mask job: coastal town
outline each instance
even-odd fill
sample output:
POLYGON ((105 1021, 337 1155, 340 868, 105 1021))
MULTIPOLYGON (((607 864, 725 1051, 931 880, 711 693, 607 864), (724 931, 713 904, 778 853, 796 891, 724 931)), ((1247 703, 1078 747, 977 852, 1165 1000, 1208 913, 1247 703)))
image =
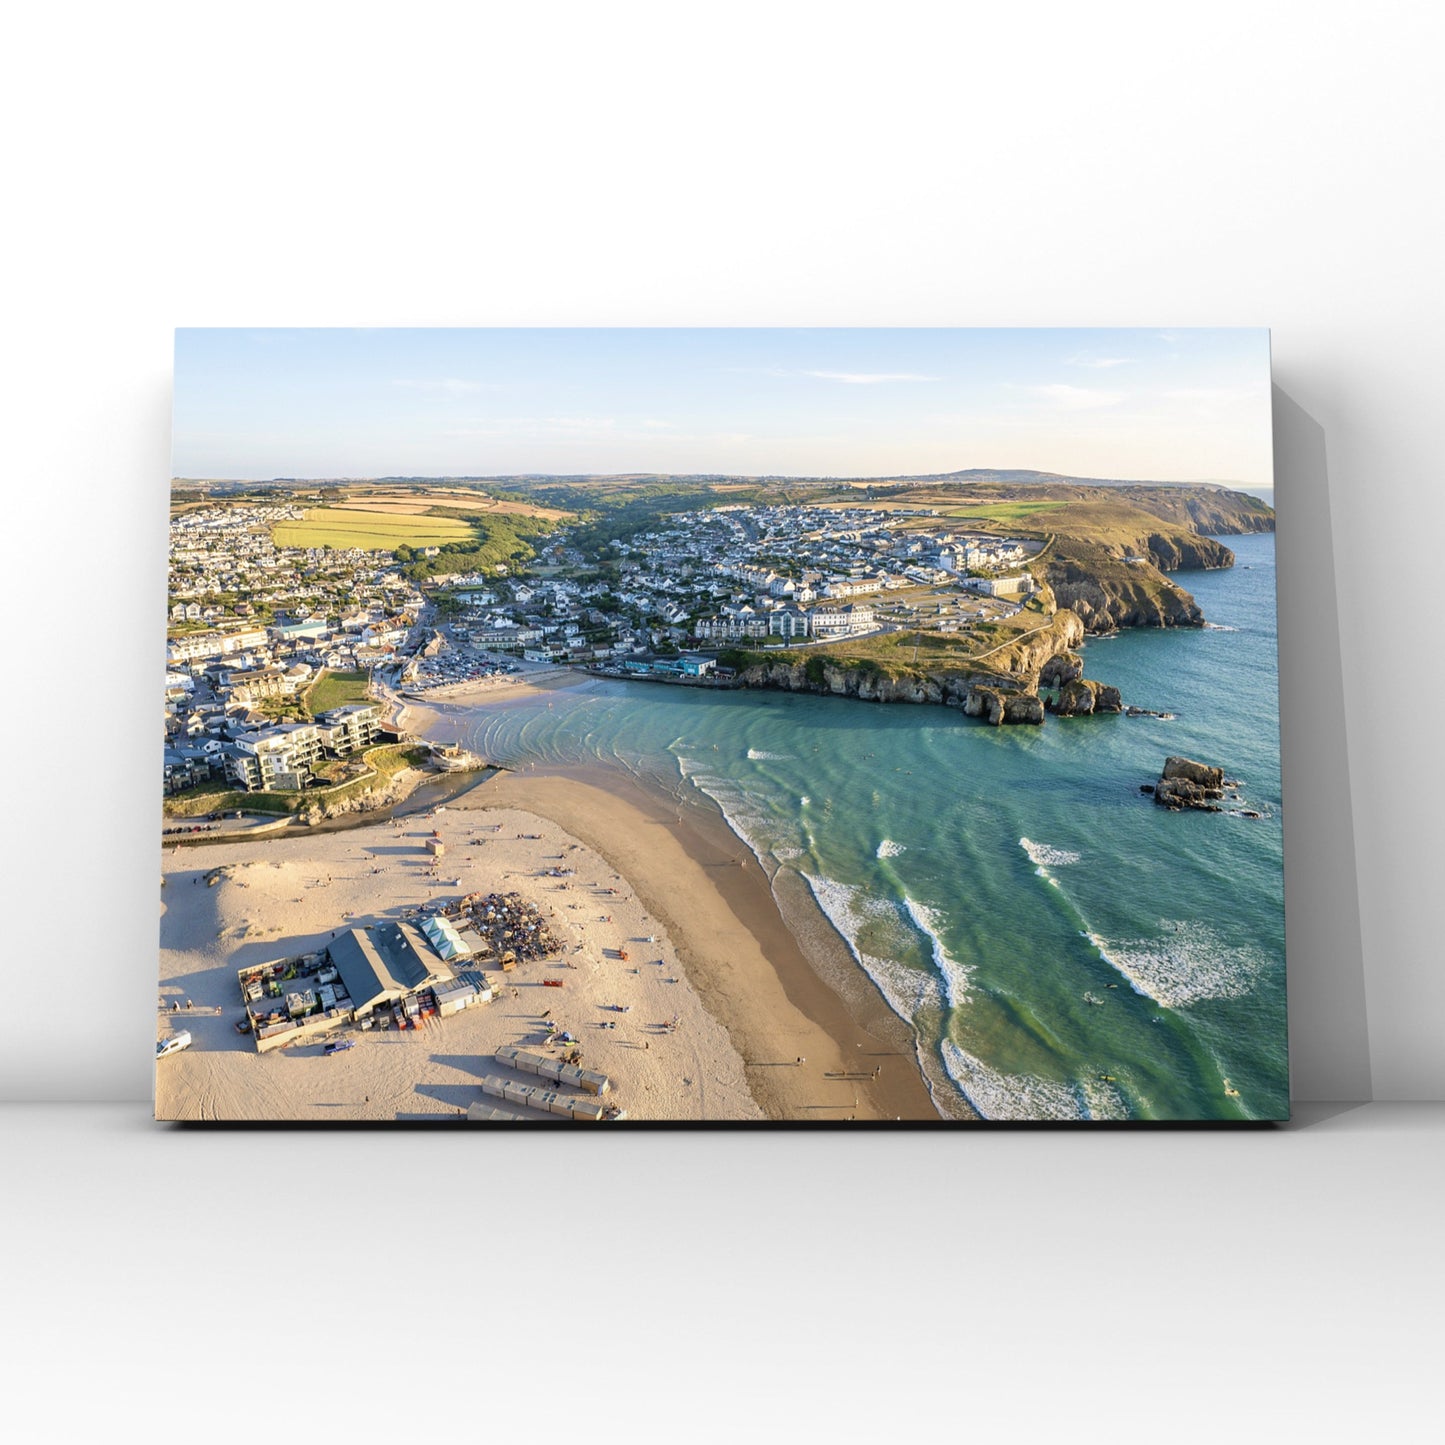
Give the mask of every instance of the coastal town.
MULTIPOLYGON (((442 546, 289 544, 287 538, 329 509, 270 488, 263 495, 197 497, 176 509, 171 532, 164 766, 167 917, 157 1057, 161 1117, 247 1117, 258 1082, 243 1060, 276 1053, 323 1070, 325 1089, 351 1079, 362 1095, 341 1105, 347 1117, 395 1117, 448 1073, 416 1051, 433 1030, 485 1062, 476 1089, 437 1084, 435 1108, 480 1121, 699 1117, 693 1077, 710 1075, 709 1117, 752 1117, 758 1108, 725 1032, 705 1013, 662 927, 610 865, 544 817, 494 813, 503 791, 455 798, 411 828, 386 808, 405 796, 391 781, 479 768, 484 760, 409 732, 410 711, 483 689, 520 688, 571 674, 725 683, 735 643, 785 653, 922 625, 947 632, 1015 614, 1039 588, 1025 564, 1039 542, 961 531, 922 508, 732 505, 659 514, 627 535, 586 546, 565 520, 526 558, 437 572, 442 546), (354 809, 358 831, 322 837, 306 826, 354 809), (515 817, 515 833, 501 838, 491 816, 515 817)), ((800 1072, 763 1081, 773 1117, 806 1108, 846 1120, 877 1115, 846 1055, 780 1001, 770 1009, 780 1052, 800 1072)), ((905 1078, 893 1078, 891 1109, 931 1110, 905 1078)), ((307 1118, 312 1106, 297 1096, 281 1112, 307 1118)), ((727 968, 755 944, 731 944, 727 968)))
MULTIPOLYGON (((778 687, 879 701, 946 703, 993 726, 1099 712, 1168 720, 1081 673, 1084 636, 1126 626, 1203 626, 1202 613, 1164 570, 1230 565, 1232 555, 1173 517, 1184 504, 1244 531, 1255 525, 1250 498, 1213 492, 1128 496, 1065 482, 948 492, 927 486, 806 486, 775 502, 740 484, 642 481, 599 499, 575 483, 520 491, 445 481, 176 485, 172 514, 164 714, 163 912, 157 1110, 160 1118, 429 1118, 440 1114, 480 1121, 745 1118, 938 1118, 939 1104, 916 1072, 857 1067, 898 1053, 894 1016, 865 1001, 866 1024, 824 992, 800 1010, 791 994, 820 988, 813 960, 786 929, 759 942, 777 907, 764 870, 749 870, 730 825, 597 782, 510 774, 490 765, 455 719, 490 703, 543 707, 596 679, 643 680, 703 688, 778 687)), ((1165 807, 1216 809, 1169 786, 1144 784, 1165 807)))
POLYGON ((600 669, 628 675, 715 677, 728 646, 811 646, 923 626, 945 635, 1013 615, 1039 585, 1025 565, 1040 543, 961 530, 918 508, 729 505, 662 516, 652 525, 591 555, 580 551, 567 525, 556 530, 530 563, 430 576, 421 584, 407 576, 395 552, 381 548, 278 545, 275 530, 308 514, 299 500, 214 500, 178 512, 171 525, 163 790, 170 796, 210 783, 248 792, 297 790, 338 779, 340 765, 381 741, 400 740, 381 698, 391 690, 407 699, 518 671, 520 663, 600 669))

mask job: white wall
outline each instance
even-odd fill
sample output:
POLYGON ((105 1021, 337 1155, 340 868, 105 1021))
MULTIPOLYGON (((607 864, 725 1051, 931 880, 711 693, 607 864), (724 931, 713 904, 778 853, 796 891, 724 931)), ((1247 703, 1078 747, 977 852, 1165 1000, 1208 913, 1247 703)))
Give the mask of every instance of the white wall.
MULTIPOLYGON (((1445 305, 1439 274, 1439 13, 1426 5, 1256 4, 1240 5, 612 5, 549 7, 253 5, 242 13, 185 6, 31 7, 10 32, 4 131, 19 152, 6 183, 3 350, 12 679, 3 722, 9 800, 18 818, 5 868, 7 1004, 0 1016, 0 1098, 146 1097, 149 1092, 160 796, 157 781, 171 329, 194 324, 1266 324, 1273 327, 1277 382, 1323 430, 1339 573, 1339 647, 1350 774, 1310 782, 1353 814, 1370 1064, 1376 1098, 1445 1097, 1445 971, 1437 967, 1434 811, 1426 752, 1442 698, 1431 623, 1437 586, 1433 541, 1445 525, 1437 430, 1445 305), (98 640, 77 669, 45 653, 49 634, 84 627, 98 640), (1347 574, 1398 577, 1390 595, 1351 593, 1347 574)), ((1314 1098, 1351 1089, 1324 1053, 1307 1085, 1314 1098)), ((1290 831, 1290 869, 1310 870, 1312 839, 1290 831)))

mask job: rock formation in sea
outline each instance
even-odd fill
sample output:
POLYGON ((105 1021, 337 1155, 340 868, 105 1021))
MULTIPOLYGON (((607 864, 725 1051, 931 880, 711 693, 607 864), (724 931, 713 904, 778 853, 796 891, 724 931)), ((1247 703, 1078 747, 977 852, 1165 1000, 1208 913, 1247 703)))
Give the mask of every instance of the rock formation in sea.
POLYGON ((1166 759, 1159 781, 1154 785, 1153 794, 1155 803, 1175 811, 1190 809, 1219 812, 1218 801, 1223 798, 1224 774, 1222 769, 1177 756, 1171 756, 1166 759))

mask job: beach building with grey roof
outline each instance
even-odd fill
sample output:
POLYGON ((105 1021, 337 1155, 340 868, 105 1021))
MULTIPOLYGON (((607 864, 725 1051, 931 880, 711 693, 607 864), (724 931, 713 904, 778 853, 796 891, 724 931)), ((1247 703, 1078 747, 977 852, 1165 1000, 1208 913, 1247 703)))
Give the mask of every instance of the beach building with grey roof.
POLYGON ((428 986, 453 981, 453 972, 409 924, 387 921, 366 929, 354 928, 344 931, 329 943, 327 952, 352 1001, 356 1018, 361 1018, 384 1004, 392 1003, 428 986))

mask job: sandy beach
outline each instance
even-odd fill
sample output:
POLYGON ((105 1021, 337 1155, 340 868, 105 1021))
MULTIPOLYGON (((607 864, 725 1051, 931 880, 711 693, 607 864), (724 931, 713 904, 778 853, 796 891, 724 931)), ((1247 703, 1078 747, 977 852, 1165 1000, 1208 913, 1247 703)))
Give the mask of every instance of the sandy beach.
POLYGON ((499 1046, 523 1046, 542 1051, 548 1021, 578 1036, 584 1065, 613 1079, 610 1097, 631 1119, 684 1121, 760 1118, 741 1060, 686 978, 670 940, 608 863, 548 819, 510 807, 457 809, 454 804, 429 815, 334 832, 164 850, 158 1038, 185 1029, 194 1046, 157 1062, 156 1117, 171 1120, 376 1120, 456 1116, 481 1099, 481 1076, 506 1072, 491 1059, 499 1046), (318 1041, 260 1055, 233 1027, 241 1012, 237 968, 322 948, 335 930, 401 915, 416 906, 469 891, 514 891, 540 905, 567 952, 487 975, 502 987, 497 1000, 404 1032, 348 1030, 354 1049, 328 1056, 318 1041), (436 830, 448 849, 435 878, 424 842, 436 830), (564 987, 545 987, 543 978, 561 978, 564 987), (214 887, 206 875, 223 870, 214 887))
MULTIPOLYGON (((329 831, 165 850, 161 945, 161 1034, 188 1027, 197 1043, 157 1064, 157 1117, 172 1119, 389 1119, 455 1115, 480 1098, 479 1078, 502 1070, 490 1058, 499 1046, 540 1047, 549 1021, 580 1038, 584 1067, 608 1073, 627 1119, 685 1121, 767 1119, 817 1122, 938 1119, 906 1029, 886 1007, 810 897, 775 898, 769 880, 725 821, 604 769, 494 774, 430 813, 329 831), (328 1056, 317 1042, 262 1056, 232 1026, 241 1011, 236 969, 322 947, 335 929, 376 921, 466 892, 515 891, 541 906, 570 951, 564 957, 489 976, 506 986, 499 1000, 409 1032, 356 1032, 357 1048, 328 1056), (437 881, 428 866, 424 843, 435 828, 448 848, 437 881), (542 989, 543 974, 564 975, 565 987, 542 989), (204 880, 217 867, 226 875, 212 888, 204 880)), ((448 700, 478 704, 575 685, 578 675, 548 668, 537 678, 449 690, 448 700)), ((450 742, 448 718, 408 700, 403 723, 417 735, 450 742)))
MULTIPOLYGON (((679 808, 677 800, 617 770, 584 766, 500 774, 453 803, 453 807, 488 807, 507 801, 545 815, 596 850, 636 889, 644 905, 675 941, 684 970, 747 1061, 750 1090, 770 1119, 821 1120, 841 1118, 934 1121, 941 1117, 918 1066, 913 1035, 885 1003, 803 884, 774 893, 771 882, 717 810, 693 802, 679 808)), ((501 696, 485 684, 452 690, 445 702, 472 706, 585 686, 591 679, 574 671, 540 667, 501 696)), ((458 714, 411 701, 404 722, 417 735, 449 744, 457 737, 458 714)))

